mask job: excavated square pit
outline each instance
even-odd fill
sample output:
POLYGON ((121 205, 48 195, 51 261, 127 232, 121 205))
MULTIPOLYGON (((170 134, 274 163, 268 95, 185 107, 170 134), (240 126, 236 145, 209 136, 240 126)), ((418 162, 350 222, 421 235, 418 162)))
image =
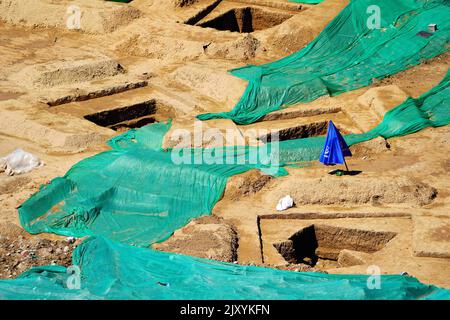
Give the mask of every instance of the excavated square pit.
POLYGON ((155 100, 151 100, 134 104, 124 107, 107 110, 83 116, 84 118, 100 126, 107 127, 117 131, 122 131, 133 128, 137 128, 156 122, 154 115, 157 109, 157 104, 155 100))
POLYGON ((349 250, 367 253, 372 253, 380 250, 398 234, 394 232, 384 231, 377 231, 339 227, 327 225, 313 224, 299 230, 299 231, 293 234, 285 241, 273 243, 273 246, 288 263, 297 264, 306 264, 314 267, 319 260, 326 261, 321 265, 325 264, 331 267, 338 267, 337 261, 342 250, 349 250))
POLYGON ((206 17, 196 24, 187 22, 189 24, 193 24, 205 28, 213 28, 220 31, 227 31, 243 33, 250 33, 259 30, 263 30, 280 24, 293 16, 290 14, 281 12, 269 11, 254 7, 245 7, 243 8, 236 8, 229 10, 222 14, 210 19, 206 17))

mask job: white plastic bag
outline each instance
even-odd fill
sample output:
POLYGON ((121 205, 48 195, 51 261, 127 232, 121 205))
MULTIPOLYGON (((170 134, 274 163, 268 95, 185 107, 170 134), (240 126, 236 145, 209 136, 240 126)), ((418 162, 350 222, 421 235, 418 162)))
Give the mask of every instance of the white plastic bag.
POLYGON ((22 174, 30 171, 35 168, 36 168, 41 166, 45 164, 36 156, 21 149, 16 149, 8 155, 6 157, 0 158, 0 172, 5 171, 6 174, 11 176, 13 175, 22 174))
POLYGON ((276 210, 281 211, 285 210, 293 206, 294 202, 293 198, 290 196, 288 195, 280 199, 276 207, 276 210))

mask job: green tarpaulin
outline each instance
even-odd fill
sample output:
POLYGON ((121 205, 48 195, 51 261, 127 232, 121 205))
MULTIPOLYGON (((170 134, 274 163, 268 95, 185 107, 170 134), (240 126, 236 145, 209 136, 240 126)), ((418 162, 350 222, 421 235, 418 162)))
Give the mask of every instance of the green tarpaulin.
MULTIPOLYGON (((256 167, 266 170, 271 167, 260 165, 217 165, 179 166, 170 162, 167 157, 169 153, 160 149, 161 138, 171 124, 158 124, 127 132, 109 142, 115 149, 82 161, 71 169, 64 178, 57 178, 28 200, 19 208, 21 223, 31 233, 48 232, 70 235, 101 235, 123 242, 144 245, 164 239, 191 218, 209 213, 223 191, 228 176, 256 167)), ((95 237, 83 243, 74 254, 74 264, 82 266, 83 290, 70 290, 65 288, 68 275, 63 267, 34 268, 16 280, 0 281, 0 298, 55 298, 174 299, 339 299, 391 299, 450 298, 449 291, 418 283, 416 279, 400 276, 382 276, 383 290, 367 290, 367 276, 347 275, 327 275, 312 273, 296 273, 267 269, 242 267, 182 256, 159 253, 149 249, 139 249, 126 245, 122 245, 102 237, 95 237), (169 287, 158 283, 170 283, 169 287)), ((344 137, 350 145, 380 136, 387 138, 408 134, 430 126, 442 126, 450 123, 450 72, 440 84, 418 99, 409 99, 386 114, 382 123, 368 133, 344 137)), ((323 137, 284 141, 279 144, 281 161, 292 162, 317 159, 323 146, 323 137)), ((235 159, 250 152, 251 147, 227 152, 235 159)), ((185 149, 186 153, 192 156, 205 154, 206 149, 185 149)), ((274 173, 285 174, 278 168, 274 173)))
POLYGON ((380 79, 411 67, 437 55, 449 50, 450 26, 450 2, 446 0, 403 0, 399 1, 381 0, 374 2, 370 0, 354 0, 310 43, 303 49, 281 60, 259 66, 249 66, 232 70, 232 74, 249 81, 248 85, 243 95, 233 110, 227 112, 202 114, 197 117, 202 120, 221 118, 228 118, 239 124, 249 124, 259 120, 268 113, 299 102, 308 102, 324 95, 335 95, 372 84, 373 79, 380 79), (427 31, 430 23, 438 24, 438 30, 427 37, 416 35, 422 31, 427 31), (366 11, 375 4, 379 7, 380 27, 378 30, 377 20, 373 11, 366 11))
POLYGON ((433 286, 427 286, 408 276, 390 275, 381 276, 380 287, 376 287, 376 280, 366 275, 337 275, 314 273, 291 272, 265 268, 241 266, 157 251, 120 244, 101 237, 92 237, 80 245, 74 252, 73 263, 81 268, 81 286, 79 290, 65 288, 68 282, 72 283, 65 268, 53 266, 34 268, 12 281, 0 281, 0 299, 185 299, 189 300, 200 299, 255 299, 259 300, 278 299, 450 299, 450 292, 433 286))
MULTIPOLYGON (((387 139, 394 137, 407 135, 428 127, 437 127, 450 124, 450 72, 447 73, 443 80, 435 87, 417 99, 409 98, 401 104, 387 112, 380 124, 368 132, 361 134, 352 134, 344 137, 349 146, 362 142, 370 140, 380 136, 387 139)), ((325 137, 313 137, 313 138, 290 140, 280 142, 280 161, 285 163, 292 162, 317 160, 319 157, 325 142, 325 137)))
MULTIPOLYGON (((273 143, 262 147, 161 150, 161 141, 171 124, 159 123, 128 132, 109 141, 113 149, 82 161, 75 165, 64 177, 56 178, 19 207, 20 220, 25 229, 32 233, 51 232, 64 235, 81 236, 93 236, 78 247, 74 254, 73 263, 81 267, 82 288, 78 291, 66 288, 68 275, 65 268, 56 266, 33 268, 17 279, 0 281, 0 298, 15 299, 39 298, 58 299, 72 298, 145 299, 389 299, 449 299, 449 291, 421 284, 416 279, 402 276, 382 276, 381 290, 370 290, 367 285, 368 276, 286 272, 278 270, 231 265, 130 246, 144 246, 163 240, 191 219, 209 213, 222 194, 228 177, 256 167, 275 176, 285 174, 284 163, 317 160, 324 142, 324 137, 292 140, 280 142, 278 150, 273 143), (279 160, 270 162, 266 156, 275 150, 279 160), (174 160, 174 155, 181 159, 190 159, 191 163, 177 164, 174 160), (255 161, 251 161, 254 154, 263 154, 255 161), (205 159, 218 161, 205 164, 205 159)), ((344 136, 349 145, 381 136, 387 138, 409 134, 430 126, 442 126, 450 123, 450 98, 449 94, 450 74, 448 73, 440 84, 418 99, 410 98, 386 114, 381 124, 366 134, 344 136)), ((397 1, 393 8, 401 7, 402 2, 410 5, 411 1, 397 1)))
MULTIPOLYGON (((48 185, 43 186, 40 192, 34 195, 19 208, 20 220, 25 229, 31 233, 48 232, 78 237, 90 235, 103 235, 118 241, 141 246, 147 246, 152 243, 166 239, 175 230, 187 224, 190 219, 203 215, 209 214, 223 192, 228 177, 244 172, 252 168, 268 169, 271 167, 257 163, 252 165, 249 156, 251 148, 195 149, 187 149, 174 152, 163 151, 160 147, 163 135, 171 125, 161 123, 130 131, 114 139, 110 143, 114 149, 84 160, 72 167, 64 177, 55 179, 48 185), (207 164, 203 160, 212 154, 223 159, 223 164, 207 164), (174 164, 174 156, 190 160, 183 164, 174 164), (227 161, 226 157, 232 159, 231 163, 227 161)), ((273 175, 285 174, 283 169, 275 168, 273 175)))
MULTIPOLYGON (((71 168, 64 177, 55 179, 48 185, 43 186, 40 192, 34 195, 19 207, 20 222, 29 233, 49 232, 71 236, 102 235, 121 242, 143 246, 166 239, 175 230, 183 226, 192 218, 208 214, 223 193, 228 177, 256 167, 273 175, 287 174, 282 167, 285 163, 318 160, 326 137, 318 137, 281 141, 278 146, 269 144, 264 147, 238 147, 161 150, 162 138, 171 125, 160 123, 124 133, 110 141, 113 150, 104 152, 80 162, 71 168), (177 159, 187 159, 183 164, 177 164, 177 159), (270 157, 278 161, 267 162, 270 157)), ((409 134, 430 126, 436 127, 450 123, 449 90, 449 73, 441 83, 418 99, 410 98, 397 107, 387 112, 381 124, 367 133, 344 136, 347 143, 351 145, 380 136, 387 138, 409 134)))

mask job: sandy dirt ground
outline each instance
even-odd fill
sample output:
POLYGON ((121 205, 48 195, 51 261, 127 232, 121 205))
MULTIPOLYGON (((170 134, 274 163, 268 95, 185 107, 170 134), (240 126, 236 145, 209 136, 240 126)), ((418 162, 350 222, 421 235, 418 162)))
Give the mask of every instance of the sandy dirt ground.
MULTIPOLYGON (((15 277, 30 266, 54 263, 68 265, 74 245, 65 238, 54 235, 30 236, 20 229, 17 207, 52 178, 62 175, 78 161, 107 149, 105 141, 123 131, 166 119, 173 119, 172 129, 195 130, 194 116, 200 113, 230 110, 245 90, 246 82, 232 76, 227 71, 248 64, 259 64, 281 58, 301 48, 316 36, 348 2, 344 0, 327 0, 319 5, 300 5, 281 0, 165 1, 136 0, 128 5, 101 1, 16 0, 0 1, 0 158, 19 147, 40 157, 46 165, 25 174, 10 177, 0 172, 0 278, 15 277), (67 23, 75 13, 67 8, 74 3, 81 12, 80 30, 69 30, 67 23), (248 7, 257 18, 252 25, 244 24, 242 18, 248 7), (231 14, 238 22, 232 24, 228 18, 231 14)), ((361 171, 358 175, 335 176, 328 174, 330 169, 311 161, 300 168, 288 168, 289 176, 272 178, 253 171, 230 178, 223 196, 213 210, 214 217, 197 219, 178 231, 164 243, 156 245, 156 249, 244 264, 262 265, 299 271, 308 270, 333 273, 367 273, 369 266, 378 266, 382 274, 407 272, 424 282, 450 288, 450 127, 427 129, 412 135, 386 140, 380 138, 351 147, 354 155, 348 162, 351 169, 361 171), (295 236, 314 229, 316 237, 335 239, 334 244, 319 241, 315 258, 293 259, 295 236), (274 210, 278 199, 289 194, 294 198, 295 206, 283 212, 274 210), (388 241, 379 246, 367 240, 368 235, 392 235, 388 241)), ((332 119, 343 133, 361 133, 376 126, 386 112, 410 96, 417 97, 434 86, 443 78, 450 64, 450 54, 447 53, 367 87, 334 97, 323 97, 307 104, 300 104, 269 114, 261 121, 248 126, 239 126, 228 120, 205 121, 202 127, 233 131, 244 137, 248 129, 268 129, 278 131, 284 140, 325 134, 327 121, 332 119)), ((165 147, 173 145, 170 131, 164 140, 165 147)), ((306 246, 315 240, 304 235, 306 246)))

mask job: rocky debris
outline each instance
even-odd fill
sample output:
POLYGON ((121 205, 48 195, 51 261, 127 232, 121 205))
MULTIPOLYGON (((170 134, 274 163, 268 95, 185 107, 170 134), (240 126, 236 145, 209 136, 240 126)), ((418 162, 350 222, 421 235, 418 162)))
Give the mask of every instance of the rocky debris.
POLYGON ((128 5, 119 6, 117 3, 102 1, 86 1, 73 3, 66 1, 30 0, 5 0, 0 2, 0 19, 12 24, 19 24, 35 28, 38 27, 67 29, 67 28, 89 33, 100 34, 110 33, 122 26, 127 25, 141 16, 141 12, 132 6, 128 5))
POLYGON ((32 267, 48 265, 54 265, 71 266, 72 251, 76 246, 76 242, 71 239, 55 241, 38 236, 31 236, 22 229, 15 225, 5 223, 0 225, 0 279, 5 278, 15 278, 32 267))
POLYGON ((229 262, 233 262, 237 260, 237 255, 238 239, 237 234, 233 227, 215 216, 205 216, 191 221, 188 225, 178 230, 166 241, 162 243, 153 245, 153 248, 158 250, 184 254, 204 258, 229 262))

